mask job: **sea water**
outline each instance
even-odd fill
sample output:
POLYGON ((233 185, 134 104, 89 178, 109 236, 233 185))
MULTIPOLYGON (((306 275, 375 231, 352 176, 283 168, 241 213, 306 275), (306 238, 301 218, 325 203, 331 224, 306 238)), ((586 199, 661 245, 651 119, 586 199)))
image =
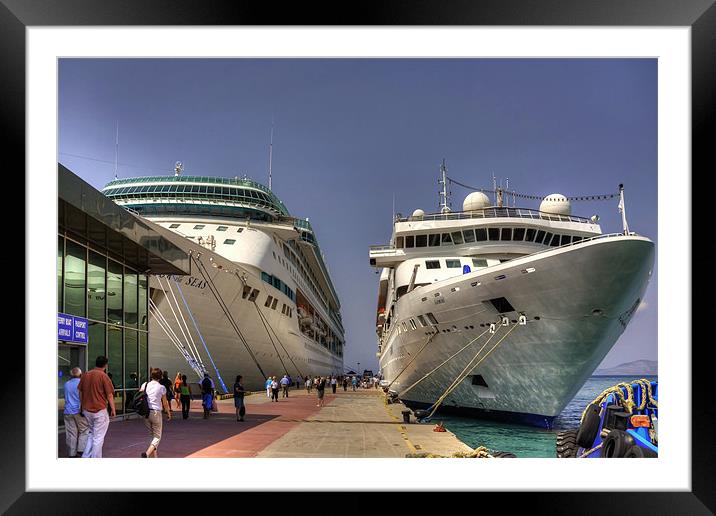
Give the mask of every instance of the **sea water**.
POLYGON ((600 376, 590 377, 577 394, 554 421, 553 429, 549 430, 528 426, 445 415, 435 415, 431 422, 443 421, 445 427, 452 432, 462 441, 472 447, 485 446, 489 449, 514 453, 518 458, 539 457, 556 458, 556 435, 560 430, 578 428, 582 412, 595 397, 607 388, 621 382, 626 382, 639 378, 645 378, 651 381, 657 381, 657 376, 635 376, 600 376))

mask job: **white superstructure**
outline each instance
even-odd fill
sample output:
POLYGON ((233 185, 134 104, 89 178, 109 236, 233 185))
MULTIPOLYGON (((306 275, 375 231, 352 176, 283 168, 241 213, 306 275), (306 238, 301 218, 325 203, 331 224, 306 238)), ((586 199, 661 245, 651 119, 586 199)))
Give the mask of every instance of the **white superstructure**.
POLYGON ((267 375, 280 377, 287 372, 292 378, 314 375, 342 374, 345 339, 340 313, 340 304, 312 228, 308 221, 291 217, 282 202, 266 187, 248 179, 181 175, 179 163, 175 176, 138 177, 111 181, 102 192, 119 204, 137 213, 158 226, 158 230, 191 255, 191 275, 187 277, 152 277, 150 284, 150 309, 152 324, 149 361, 151 366, 167 370, 172 378, 177 371, 188 373, 189 381, 195 381, 206 372, 211 374, 219 390, 231 389, 236 376, 242 374, 247 389, 262 389, 267 375))
POLYGON ((654 264, 654 243, 626 229, 620 234, 603 234, 596 220, 571 215, 570 200, 559 194, 546 195, 538 210, 504 206, 503 198, 514 195, 497 187, 494 202, 482 191, 469 194, 463 204, 463 211, 453 213, 448 205, 446 169, 442 166, 441 212, 428 215, 418 209, 409 217, 395 217, 390 245, 370 248, 370 264, 381 269, 376 324, 380 368, 387 384, 409 405, 433 408, 438 400, 440 409, 505 418, 549 427, 620 337, 643 298, 654 264))

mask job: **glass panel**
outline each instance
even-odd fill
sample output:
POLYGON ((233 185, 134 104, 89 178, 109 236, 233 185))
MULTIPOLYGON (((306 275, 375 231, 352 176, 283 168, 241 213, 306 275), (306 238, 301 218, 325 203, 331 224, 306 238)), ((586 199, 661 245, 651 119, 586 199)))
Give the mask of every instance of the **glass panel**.
POLYGON ((396 238, 396 247, 399 248, 403 248, 404 246, 404 238, 401 236, 396 238))
POLYGON ((64 391, 64 385, 71 378, 70 373, 71 369, 78 366, 84 373, 85 367, 85 348, 77 346, 70 346, 59 344, 58 347, 58 420, 61 425, 65 423, 63 414, 65 406, 64 391))
POLYGON ((461 264, 460 260, 454 259, 447 259, 446 262, 446 267, 449 268, 460 268, 461 264))
POLYGON ((139 364, 138 368, 139 372, 139 381, 140 385, 148 379, 148 371, 149 367, 148 360, 148 334, 144 332, 139 332, 139 364))
POLYGON ((499 228, 488 228, 488 230, 489 240, 494 241, 499 240, 499 236, 500 230, 499 228))
POLYGON ((440 262, 436 260, 434 261, 426 261, 426 269, 439 269, 440 267, 440 262))
POLYGON ((485 259, 478 259, 472 258, 473 266, 477 268, 480 267, 487 267, 487 260, 485 259))
POLYGON ((440 234, 430 234, 429 237, 429 246, 439 246, 440 244, 440 234))
POLYGON ((124 380, 126 389, 135 389, 139 387, 138 380, 138 369, 139 365, 138 356, 138 339, 137 332, 129 330, 125 332, 125 348, 124 352, 125 362, 125 375, 124 380))
POLYGON ((91 369, 95 367, 95 361, 98 356, 106 356, 105 341, 105 332, 106 324, 95 322, 89 322, 88 327, 88 355, 87 357, 88 361, 87 368, 91 369))
POLYGON ((452 239, 449 233, 443 233, 441 239, 441 244, 444 245, 452 245, 452 239))
POLYGON ((105 279, 106 259, 103 255, 90 251, 89 254, 89 261, 87 271, 87 288, 88 310, 88 318, 101 321, 105 321, 106 314, 105 307, 106 296, 105 279))
POLYGON ((128 268, 125 268, 124 285, 124 315, 125 325, 137 328, 137 274, 128 268))
POLYGON ((63 305, 62 300, 63 288, 63 267, 64 245, 64 239, 62 236, 58 236, 57 266, 57 312, 63 312, 63 305))
POLYGON ((148 290, 147 275, 138 275, 138 316, 140 329, 146 330, 148 325, 147 308, 147 288, 148 290))
POLYGON ((535 241, 537 243, 542 243, 543 240, 545 235, 545 231, 541 231, 541 230, 537 232, 537 235, 535 241))
POLYGON ((483 241, 487 240, 487 232, 485 228, 477 228, 479 229, 475 229, 476 237, 476 241, 483 241))
POLYGON ((427 235, 417 235, 416 238, 416 247, 426 247, 427 245, 427 235))
POLYGON ((475 242, 475 234, 473 229, 469 229, 471 230, 465 230, 463 231, 464 241, 466 243, 470 243, 475 242))
POLYGON ((86 248, 67 239, 66 247, 65 266, 65 313, 78 316, 85 317, 85 272, 86 248))
POLYGON ((414 247, 414 243, 415 237, 411 235, 412 236, 406 236, 405 242, 406 244, 406 248, 412 248, 414 247))
POLYGON ((459 231, 451 233, 454 244, 458 245, 463 243, 462 233, 459 231))
POLYGON ((555 234, 552 239, 550 243, 551 246, 558 246, 559 244, 560 239, 560 235, 555 234))
POLYGON ((109 361, 107 370, 115 389, 121 389, 123 385, 122 363, 123 361, 123 347, 122 343, 123 329, 113 326, 108 326, 108 353, 107 357, 109 361))
POLYGON ((515 228, 514 231, 513 239, 517 241, 521 241, 524 239, 525 233, 525 228, 515 228))
POLYGON ((107 283, 107 319, 109 323, 122 324, 122 265, 112 260, 108 260, 107 283))
POLYGON ((501 240, 512 240, 512 228, 502 228, 501 236, 501 240))

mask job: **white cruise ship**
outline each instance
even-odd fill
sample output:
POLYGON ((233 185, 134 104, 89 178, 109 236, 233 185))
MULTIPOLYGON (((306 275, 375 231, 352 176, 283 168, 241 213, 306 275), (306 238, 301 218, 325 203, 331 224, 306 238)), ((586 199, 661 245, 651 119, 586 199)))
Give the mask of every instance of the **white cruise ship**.
POLYGON ((117 203, 147 219, 191 257, 191 275, 186 277, 152 276, 150 282, 150 314, 152 327, 148 364, 168 371, 172 380, 177 370, 188 374, 189 381, 196 381, 208 371, 219 391, 230 392, 236 375, 242 374, 247 390, 262 389, 267 376, 288 374, 294 378, 310 375, 342 374, 345 340, 339 300, 309 220, 291 217, 283 203, 266 187, 249 179, 189 176, 182 175, 182 166, 178 162, 174 175, 117 179, 104 186, 103 193, 117 203))
MULTIPOLYGON (((466 196, 460 213, 449 210, 446 169, 442 166, 441 212, 428 215, 416 209, 410 217, 395 216, 390 244, 370 247, 370 265, 381 269, 376 324, 380 369, 389 389, 424 418, 439 410, 551 427, 552 421, 570 401, 620 337, 644 297, 654 263, 654 242, 629 230, 622 208, 624 230, 616 234, 603 234, 595 216, 590 219, 571 215, 570 201, 559 193, 546 196, 537 210, 505 206, 506 191, 495 187, 493 200, 479 190, 466 196)), ((623 190, 620 186, 620 205, 623 209, 623 190)))

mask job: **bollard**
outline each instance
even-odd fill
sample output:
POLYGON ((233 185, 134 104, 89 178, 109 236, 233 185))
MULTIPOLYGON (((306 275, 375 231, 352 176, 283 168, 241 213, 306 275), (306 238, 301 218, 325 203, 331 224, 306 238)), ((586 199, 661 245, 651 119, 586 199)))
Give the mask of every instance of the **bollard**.
POLYGON ((404 410, 402 411, 403 419, 404 423, 410 423, 410 417, 411 411, 409 410, 404 410))

